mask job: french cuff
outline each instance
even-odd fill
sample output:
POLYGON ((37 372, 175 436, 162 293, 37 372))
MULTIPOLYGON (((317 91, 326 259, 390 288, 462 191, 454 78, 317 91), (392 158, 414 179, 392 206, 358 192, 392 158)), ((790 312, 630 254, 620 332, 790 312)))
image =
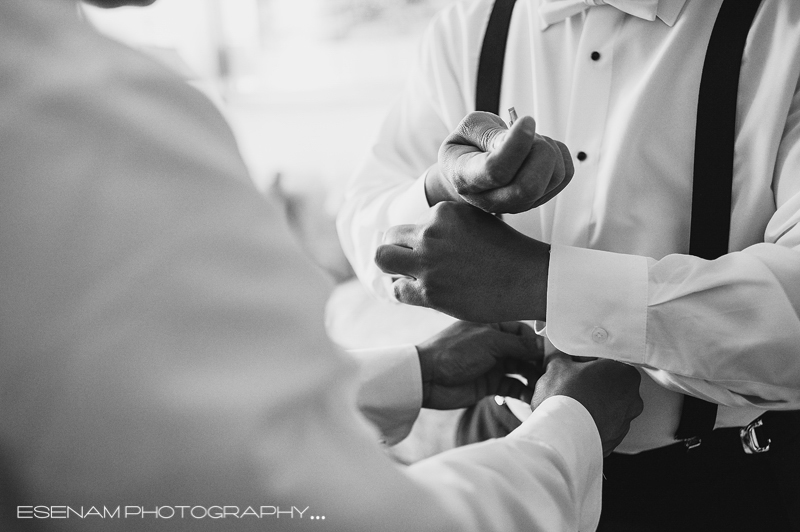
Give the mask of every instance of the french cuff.
POLYGON ((546 335, 556 348, 568 355, 605 358, 640 364, 644 362, 646 347, 646 331, 648 280, 648 261, 643 257, 553 244, 551 250, 547 296, 547 312, 546 335))
POLYGON ((409 187, 405 189, 402 193, 395 197, 388 207, 387 212, 387 216, 390 226, 416 223, 418 219, 430 209, 425 191, 425 182, 428 172, 426 171, 409 187))
MULTIPOLYGON (((568 470, 575 476, 576 484, 579 488, 578 492, 588 492, 593 484, 599 481, 602 472, 603 460, 602 442, 596 424, 586 408, 579 402, 571 397, 556 395, 544 400, 521 425, 509 434, 507 438, 547 443, 563 458, 568 470)), ((597 508, 582 508, 588 515, 595 514, 599 516, 599 499, 588 504, 597 508)))
POLYGON ((379 429, 383 438, 382 443, 393 445, 401 441, 409 434, 421 408, 422 402, 422 379, 417 349, 413 344, 395 347, 352 350, 347 352, 359 362, 359 389, 357 395, 357 405, 363 415, 379 429))

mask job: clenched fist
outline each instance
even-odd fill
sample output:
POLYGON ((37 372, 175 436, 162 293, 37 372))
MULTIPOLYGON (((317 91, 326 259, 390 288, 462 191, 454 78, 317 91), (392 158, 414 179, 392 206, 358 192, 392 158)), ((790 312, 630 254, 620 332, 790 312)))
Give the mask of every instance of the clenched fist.
POLYGON ((444 201, 434 206, 419 224, 394 226, 385 233, 383 243, 376 251, 375 262, 384 272, 401 276, 393 284, 395 296, 403 303, 432 308, 458 318, 474 322, 491 323, 519 320, 545 319, 548 269, 549 265, 549 246, 520 233, 492 215, 468 205, 444 201))
POLYGON ((430 205, 443 201, 455 201, 470 204, 490 213, 517 213, 527 211, 548 201, 562 190, 572 178, 574 169, 570 153, 564 144, 536 133, 536 123, 529 115, 520 119, 509 130, 499 117, 491 113, 473 112, 466 117, 440 147, 437 165, 431 168, 426 178, 426 191, 430 205))

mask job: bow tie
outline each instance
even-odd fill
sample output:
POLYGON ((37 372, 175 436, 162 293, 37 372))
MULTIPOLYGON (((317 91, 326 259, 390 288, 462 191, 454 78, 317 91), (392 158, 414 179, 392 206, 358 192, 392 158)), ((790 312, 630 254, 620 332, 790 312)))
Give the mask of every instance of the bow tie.
POLYGON ((539 10, 543 29, 594 6, 605 5, 612 6, 625 13, 650 21, 656 20, 658 8, 658 0, 543 0, 539 10))

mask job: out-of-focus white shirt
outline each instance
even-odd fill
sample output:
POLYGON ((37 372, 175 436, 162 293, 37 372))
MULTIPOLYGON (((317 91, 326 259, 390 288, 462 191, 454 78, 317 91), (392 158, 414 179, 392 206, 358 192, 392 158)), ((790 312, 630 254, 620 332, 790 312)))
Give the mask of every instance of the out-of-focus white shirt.
POLYGON ((590 415, 577 401, 564 397, 549 398, 522 427, 507 438, 443 454, 408 468, 395 467, 380 451, 375 432, 356 414, 355 364, 333 350, 322 328, 322 308, 329 288, 296 248, 277 208, 258 194, 248 177, 231 132, 212 104, 155 63, 102 37, 75 19, 74 3, 64 0, 7 0, 0 3, 0 421, 0 463, 12 466, 2 477, 18 500, 0 502, 3 531, 35 524, 38 530, 452 530, 467 531, 592 530, 600 511, 601 441, 590 415), (184 517, 160 518, 151 513, 118 518, 17 519, 17 505, 76 509, 129 507, 155 513, 158 508, 201 507, 184 517), (213 506, 242 514, 252 506, 262 517, 192 518, 213 506))
POLYGON ((359 363, 358 384, 356 403, 362 414, 378 428, 382 436, 381 442, 391 446, 404 439, 410 432, 422 406, 422 378, 417 349, 414 345, 354 350, 347 352, 359 363))
MULTIPOLYGON (((744 53, 737 113, 730 254, 712 262, 688 256, 696 110, 705 47, 722 0, 659 0, 657 19, 650 21, 627 15, 611 6, 596 6, 542 30, 538 0, 517 0, 511 22, 500 106, 536 118, 538 132, 564 141, 574 156, 584 151, 585 161, 574 160, 576 171, 571 184, 553 200, 538 209, 503 218, 525 234, 553 244, 550 265, 546 334, 557 348, 574 355, 612 358, 638 365, 645 374, 640 390, 646 406, 618 451, 636 452, 673 443, 684 392, 721 403, 716 426, 743 426, 768 408, 800 409, 800 94, 797 90, 800 67, 800 2, 764 0, 754 21, 744 53)), ((423 174, 436 161, 439 145, 474 106, 478 54, 493 1, 458 1, 435 18, 424 39, 418 62, 403 96, 389 115, 365 163, 352 182, 337 224, 342 244, 361 281, 381 297, 391 297, 390 282, 372 261, 386 227, 414 222, 428 209, 423 174)))

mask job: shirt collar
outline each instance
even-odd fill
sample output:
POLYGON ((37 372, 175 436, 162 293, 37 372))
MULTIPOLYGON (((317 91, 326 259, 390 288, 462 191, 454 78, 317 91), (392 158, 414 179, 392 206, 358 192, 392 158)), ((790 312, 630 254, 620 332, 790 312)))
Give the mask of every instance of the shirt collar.
POLYGON ((657 17, 670 27, 674 26, 687 0, 660 0, 658 6, 657 17))
MULTIPOLYGON (((674 25, 681 13, 686 0, 659 0, 656 14, 657 18, 670 27, 674 25)), ((550 25, 546 23, 543 23, 542 30, 546 29, 550 25)), ((542 0, 543 2, 547 0, 542 0)))

